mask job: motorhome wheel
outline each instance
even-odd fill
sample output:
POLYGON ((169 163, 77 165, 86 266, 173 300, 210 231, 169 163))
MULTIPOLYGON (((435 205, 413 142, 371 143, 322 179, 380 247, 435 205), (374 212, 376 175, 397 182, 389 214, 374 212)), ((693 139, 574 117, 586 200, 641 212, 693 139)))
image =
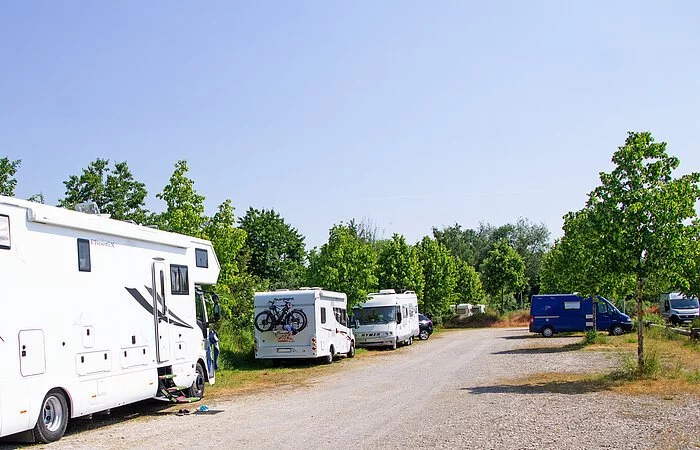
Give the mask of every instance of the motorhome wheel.
POLYGON ((69 415, 68 405, 65 396, 62 391, 55 389, 49 392, 45 397, 42 403, 41 412, 33 431, 34 436, 36 440, 42 443, 49 443, 59 440, 65 433, 69 415))
POLYGON ((553 336, 554 332, 553 328, 551 327, 544 327, 541 332, 542 336, 548 338, 553 336))
POLYGON ((397 342, 398 338, 395 338, 393 341, 392 345, 391 343, 391 349, 394 350, 397 348, 397 342))
POLYGON ((348 350, 347 357, 349 358, 353 358, 355 355, 355 346, 354 342, 351 342, 349 352, 348 350))
POLYGON ((323 358, 323 363, 326 364, 332 364, 334 356, 334 348, 332 345, 329 350, 329 354, 323 358))
POLYGON ((204 368, 201 363, 197 363, 196 372, 196 376, 194 381, 188 390, 188 396, 193 397, 204 398, 205 376, 204 368))
POLYGON ((621 325, 614 325, 611 330, 610 333, 612 335, 617 336, 622 335, 624 331, 621 325))

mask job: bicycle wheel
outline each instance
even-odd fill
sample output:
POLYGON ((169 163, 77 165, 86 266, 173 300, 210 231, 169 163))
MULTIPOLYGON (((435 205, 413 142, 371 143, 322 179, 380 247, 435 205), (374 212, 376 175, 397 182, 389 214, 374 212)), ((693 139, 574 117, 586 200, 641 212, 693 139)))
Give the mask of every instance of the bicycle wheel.
POLYGON ((274 326, 274 318, 272 314, 268 311, 264 311, 260 313, 255 317, 255 326, 259 331, 263 332, 272 330, 274 326))
POLYGON ((298 333, 304 329, 307 325, 307 317, 303 311, 295 309, 288 314, 286 318, 286 323, 291 325, 293 331, 298 333))

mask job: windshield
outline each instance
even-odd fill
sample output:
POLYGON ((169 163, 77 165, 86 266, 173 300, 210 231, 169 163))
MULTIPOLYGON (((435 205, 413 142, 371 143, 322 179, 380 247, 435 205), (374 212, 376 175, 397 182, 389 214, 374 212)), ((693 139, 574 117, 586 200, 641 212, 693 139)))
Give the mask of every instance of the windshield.
POLYGON ((387 306, 385 307, 374 307, 354 308, 353 319, 359 322, 359 325, 376 324, 387 324, 396 320, 396 306, 387 306))
POLYGON ((684 298, 682 299, 674 299, 670 300, 672 308, 685 309, 698 308, 699 304, 698 299, 694 298, 684 298))

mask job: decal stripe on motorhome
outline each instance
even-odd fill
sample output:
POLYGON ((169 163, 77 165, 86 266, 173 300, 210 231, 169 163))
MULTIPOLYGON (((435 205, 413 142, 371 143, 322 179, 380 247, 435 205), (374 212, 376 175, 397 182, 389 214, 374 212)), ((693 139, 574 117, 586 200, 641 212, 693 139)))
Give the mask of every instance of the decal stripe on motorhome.
MULTIPOLYGON (((152 315, 154 314, 152 305, 145 299, 137 289, 125 287, 125 288, 138 303, 148 312, 152 315)), ((176 326, 187 328, 193 328, 192 326, 186 323, 180 319, 169 311, 168 312, 170 315, 170 323, 176 326)), ((158 311, 159 318, 163 318, 163 314, 158 311)), ((149 291, 151 290, 147 288, 149 291)))

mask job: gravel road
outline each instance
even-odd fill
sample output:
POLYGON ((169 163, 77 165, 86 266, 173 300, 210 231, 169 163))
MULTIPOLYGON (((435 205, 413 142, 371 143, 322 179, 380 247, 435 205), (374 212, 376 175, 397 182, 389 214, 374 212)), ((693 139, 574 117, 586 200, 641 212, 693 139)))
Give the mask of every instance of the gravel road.
POLYGON ((478 329, 446 332, 394 352, 387 351, 350 361, 334 373, 314 379, 306 386, 289 386, 219 402, 209 399, 207 403, 212 410, 221 410, 219 414, 179 416, 160 415, 144 420, 124 420, 108 426, 70 433, 47 448, 285 448, 404 448, 427 447, 456 448, 557 448, 700 448, 700 400, 696 397, 666 399, 648 396, 625 396, 581 385, 580 393, 564 393, 553 384, 531 387, 513 387, 507 382, 533 373, 554 372, 600 372, 617 364, 615 354, 579 351, 565 351, 555 347, 580 341, 578 337, 544 339, 529 334, 524 329, 478 329), (533 346, 548 347, 535 350, 533 346))

